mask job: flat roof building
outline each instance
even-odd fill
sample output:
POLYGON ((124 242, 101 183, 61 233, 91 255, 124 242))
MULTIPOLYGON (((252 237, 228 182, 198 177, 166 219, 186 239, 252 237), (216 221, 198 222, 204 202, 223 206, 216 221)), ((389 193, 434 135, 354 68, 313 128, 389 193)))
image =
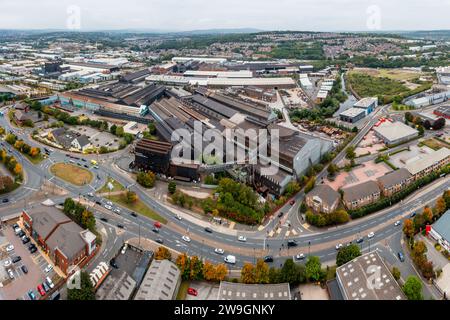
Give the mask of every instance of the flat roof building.
POLYGON ((364 109, 366 111, 366 115, 367 115, 374 111, 375 109, 378 105, 378 98, 374 97, 367 97, 363 98, 354 104, 353 107, 358 108, 364 109))
POLYGON ((435 170, 439 169, 446 164, 450 163, 450 151, 447 147, 442 147, 442 148, 430 154, 427 154, 420 158, 414 161, 408 163, 405 167, 414 177, 415 179, 420 178, 430 173, 435 170))
POLYGON ((339 114, 341 122, 342 121, 343 121, 351 123, 355 123, 360 120, 366 116, 366 114, 365 110, 359 108, 355 108, 353 107, 344 111, 339 114))
POLYGON ((377 251, 372 251, 360 256, 341 266, 336 269, 336 276, 339 287, 345 300, 407 300, 401 288, 392 275, 391 272, 380 256, 377 251))
POLYGON ((236 283, 221 281, 218 294, 217 300, 291 300, 290 288, 289 283, 273 284, 250 284, 236 283))
POLYGON ((393 145, 402 143, 411 140, 419 135, 419 131, 401 122, 396 121, 392 121, 392 122, 388 120, 383 122, 377 126, 374 126, 373 129, 376 136, 382 140, 385 144, 389 145, 393 145))
POLYGON ((430 235, 437 241, 448 251, 450 251, 450 210, 449 208, 431 227, 430 235))

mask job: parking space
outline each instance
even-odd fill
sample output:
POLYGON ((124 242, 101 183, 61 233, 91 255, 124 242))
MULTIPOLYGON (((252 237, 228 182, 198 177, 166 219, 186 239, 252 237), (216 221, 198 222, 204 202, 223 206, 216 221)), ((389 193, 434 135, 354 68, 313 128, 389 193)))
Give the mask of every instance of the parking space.
POLYGON ((102 132, 94 128, 86 126, 73 126, 72 130, 81 134, 88 136, 93 146, 98 147, 105 146, 112 149, 118 148, 120 143, 120 139, 109 132, 106 131, 102 132))
POLYGON ((37 290, 37 286, 42 284, 47 276, 55 282, 58 277, 53 270, 45 273, 48 262, 43 256, 40 250, 31 253, 29 248, 33 241, 24 244, 20 236, 16 235, 11 225, 7 225, 0 231, 4 238, 2 244, 0 244, 0 277, 3 287, 0 287, 0 296, 7 300, 21 299, 30 300, 28 293, 31 289, 38 300, 41 296, 37 290), (20 261, 14 262, 16 257, 18 261, 20 256, 20 261))
POLYGON ((189 292, 189 289, 186 295, 186 300, 217 300, 219 289, 219 284, 206 282, 204 281, 191 281, 189 285, 189 288, 195 289, 189 292), (196 295, 193 294, 198 294, 196 295))

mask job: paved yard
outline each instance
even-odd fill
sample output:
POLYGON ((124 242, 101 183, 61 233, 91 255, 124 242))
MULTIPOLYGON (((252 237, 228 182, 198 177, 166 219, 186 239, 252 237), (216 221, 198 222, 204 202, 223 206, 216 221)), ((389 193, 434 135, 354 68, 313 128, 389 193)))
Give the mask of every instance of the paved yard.
POLYGON ((193 296, 188 294, 186 294, 186 300, 217 300, 217 298, 219 290, 219 284, 210 283, 201 281, 191 281, 189 287, 193 288, 197 290, 198 294, 197 296, 193 296))
POLYGON ((368 154, 368 153, 372 154, 376 154, 380 151, 379 150, 385 147, 385 145, 380 139, 376 137, 373 130, 372 131, 371 129, 367 135, 363 137, 362 141, 359 143, 355 149, 356 156, 360 156, 368 154))
POLYGON ((118 148, 121 139, 106 131, 102 132, 94 128, 86 126, 75 126, 70 129, 76 132, 88 136, 93 146, 97 147, 106 146, 110 148, 118 148))
POLYGON ((302 285, 299 285, 298 289, 299 289, 301 295, 301 299, 304 300, 329 300, 330 298, 328 293, 326 289, 321 288, 321 286, 313 284, 306 284, 302 285))
POLYGON ((436 151, 430 148, 425 146, 419 147, 415 145, 411 146, 410 147, 410 151, 406 150, 398 153, 391 156, 389 161, 395 166, 398 168, 403 168, 409 161, 413 161, 424 155, 429 154, 430 154, 436 151))

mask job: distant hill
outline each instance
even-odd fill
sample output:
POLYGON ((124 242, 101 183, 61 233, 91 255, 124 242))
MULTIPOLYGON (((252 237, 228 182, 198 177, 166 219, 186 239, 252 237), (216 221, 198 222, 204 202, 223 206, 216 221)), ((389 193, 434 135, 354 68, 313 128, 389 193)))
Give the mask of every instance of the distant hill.
POLYGON ((432 30, 422 31, 418 30, 420 31, 393 31, 389 33, 393 33, 409 38, 421 39, 436 40, 450 40, 450 30, 432 30))

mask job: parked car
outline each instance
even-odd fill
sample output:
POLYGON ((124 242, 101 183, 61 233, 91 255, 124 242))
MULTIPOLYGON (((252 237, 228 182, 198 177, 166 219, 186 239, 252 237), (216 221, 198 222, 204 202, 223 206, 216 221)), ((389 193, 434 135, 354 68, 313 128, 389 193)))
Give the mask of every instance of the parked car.
POLYGON ((31 249, 36 247, 37 246, 33 243, 32 243, 28 246, 28 250, 32 250, 31 249))
POLYGON ((105 207, 105 208, 109 210, 112 210, 112 206, 111 206, 107 204, 103 206, 105 207))
POLYGON ((207 227, 204 228, 205 232, 212 233, 213 233, 213 230, 211 228, 207 227))
POLYGON ((28 272, 28 270, 26 266, 24 264, 23 266, 22 264, 21 269, 26 275, 28 272))
POLYGON ((264 262, 272 262, 274 261, 273 256, 269 255, 268 255, 263 258, 264 262))
POLYGON ((41 296, 45 296, 46 292, 45 294, 45 290, 44 290, 42 285, 40 283, 37 287, 37 289, 39 293, 41 296))
POLYGON ((94 194, 91 192, 87 194, 87 196, 92 197, 94 197, 94 194))
POLYGON ((121 253, 121 254, 125 254, 126 251, 128 246, 127 243, 125 243, 122 248, 121 253))
POLYGON ((287 241, 287 246, 290 247, 294 247, 298 245, 297 241, 293 239, 291 239, 287 241))
POLYGON ((15 222, 12 226, 12 229, 15 230, 17 228, 19 228, 18 224, 16 223, 15 222))
POLYGON ((47 284, 51 289, 54 288, 54 284, 50 278, 51 277, 46 277, 46 282, 47 284))
POLYGON ((184 235, 183 234, 182 238, 184 241, 189 243, 190 241, 191 243, 191 240, 188 236, 184 235))
POLYGON ((113 211, 118 214, 122 213, 120 212, 122 211, 118 208, 114 208, 114 210, 113 211))
POLYGON ((295 255, 295 260, 301 260, 305 259, 305 255, 302 253, 295 255))
POLYGON ((16 263, 21 261, 21 259, 22 261, 21 256, 16 256, 12 258, 12 263, 16 263))
POLYGON ((117 224, 117 227, 121 229, 124 229, 124 225, 120 224, 117 224))
POLYGON ((278 218, 281 218, 284 214, 284 212, 280 212, 278 215, 278 218))
POLYGON ((189 295, 196 296, 198 295, 198 291, 196 289, 192 288, 188 288, 187 292, 189 295))
POLYGON ((32 300, 36 300, 36 296, 34 292, 31 290, 29 290, 27 294, 28 294, 29 298, 32 300))
POLYGON ((2 201, 2 203, 8 203, 9 201, 9 199, 7 198, 3 198, 2 201))
POLYGON ((13 269, 8 269, 7 271, 9 276, 11 280, 15 278, 14 275, 13 271, 11 270, 13 269))
POLYGON ((25 235, 25 233, 22 229, 17 235, 21 238, 25 235))
POLYGON ((224 250, 220 248, 215 248, 214 251, 216 253, 222 255, 224 254, 224 250))
POLYGON ((20 231, 21 233, 22 231, 20 227, 16 227, 14 230, 14 233, 17 235, 19 235, 20 231))
POLYGON ((10 252, 14 250, 14 246, 11 244, 6 247, 6 252, 10 252))
POLYGON ((50 289, 48 285, 44 282, 43 281, 42 286, 43 288, 45 292, 51 291, 50 290, 50 289))
POLYGON ((289 205, 294 205, 295 204, 295 200, 294 199, 289 202, 291 204, 289 205))
POLYGON ((119 269, 119 267, 116 262, 115 259, 111 259, 110 262, 110 264, 113 268, 118 269, 119 269))
POLYGON ((45 273, 48 273, 53 270, 53 266, 50 264, 48 264, 46 268, 44 270, 45 273))
POLYGON ((33 253, 37 251, 37 248, 36 247, 32 247, 32 249, 30 249, 30 253, 33 253))
POLYGON ((374 232, 370 232, 370 233, 366 236, 370 239, 374 237, 374 232))
POLYGON ((402 252, 398 252, 398 254, 397 254, 400 261, 403 262, 405 261, 405 258, 402 252))
POLYGON ((136 218, 138 216, 135 212, 131 212, 130 215, 136 218))
POLYGON ((113 204, 111 201, 107 201, 106 203, 107 205, 112 206, 113 204))
POLYGON ((245 242, 247 241, 246 237, 241 235, 241 236, 238 237, 238 241, 245 242))
POLYGON ((30 238, 26 236, 25 235, 22 239, 22 243, 24 244, 28 244, 26 243, 30 242, 30 238))

